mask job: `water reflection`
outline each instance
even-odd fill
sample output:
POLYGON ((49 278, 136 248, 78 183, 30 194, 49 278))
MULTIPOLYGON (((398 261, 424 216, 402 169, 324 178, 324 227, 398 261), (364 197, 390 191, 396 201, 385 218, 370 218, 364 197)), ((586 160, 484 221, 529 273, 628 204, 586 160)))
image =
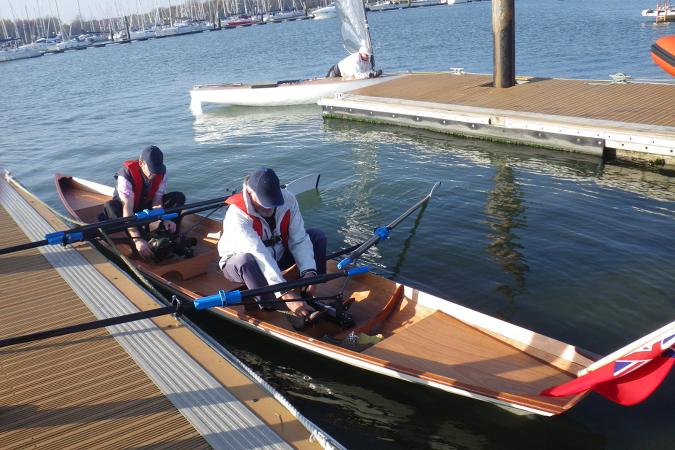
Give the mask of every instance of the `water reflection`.
POLYGON ((416 215, 415 221, 413 226, 409 232, 407 237, 404 242, 402 246, 402 250, 400 251, 396 262, 391 270, 391 274, 392 278, 396 279, 399 275, 401 268, 405 261, 407 253, 411 246, 412 241, 417 231, 417 229, 420 223, 429 202, 423 204, 416 215))
POLYGON ((675 201, 675 170, 638 166, 616 161, 603 162, 602 158, 594 156, 519 145, 501 144, 492 142, 448 136, 435 132, 383 125, 368 124, 331 119, 325 121, 324 129, 332 134, 335 140, 347 142, 362 139, 365 132, 370 142, 384 144, 401 144, 414 146, 416 151, 422 149, 439 154, 450 154, 480 167, 491 167, 495 157, 509 158, 511 168, 524 170, 530 173, 549 176, 561 179, 594 183, 599 186, 626 191, 648 198, 670 202, 675 201))
POLYGON ((669 202, 675 201, 675 170, 653 169, 639 169, 617 162, 613 162, 604 165, 598 176, 597 183, 600 185, 615 189, 619 189, 637 194, 641 196, 669 202))
POLYGON ((316 105, 302 105, 287 107, 246 107, 236 106, 215 108, 195 117, 193 124, 194 138, 197 143, 204 144, 236 144, 247 145, 252 138, 260 145, 272 143, 288 147, 288 142, 283 140, 290 134, 297 138, 299 133, 298 124, 314 119, 320 115, 320 111, 316 105))
MULTIPOLYGON (((343 193, 334 200, 337 211, 343 211, 343 225, 339 228, 339 232, 342 236, 347 246, 355 245, 368 239, 372 233, 374 219, 378 213, 376 208, 371 207, 371 199, 377 197, 373 194, 376 189, 380 170, 379 165, 379 146, 369 140, 353 146, 351 153, 351 162, 353 166, 353 175, 348 179, 340 181, 345 184, 343 193)), ((382 257, 376 246, 368 251, 367 257, 368 261, 376 261, 382 257)))
POLYGON ((515 308, 514 297, 525 289, 525 274, 529 271, 529 267, 522 252, 523 247, 519 242, 518 229, 526 229, 526 209, 523 189, 515 180, 514 170, 505 158, 496 156, 491 160, 496 169, 493 189, 488 192, 485 207, 486 218, 492 233, 487 236, 488 241, 487 250, 493 255, 496 262, 501 266, 505 273, 511 276, 514 284, 499 283, 497 289, 507 300, 507 307, 500 311, 500 316, 508 318, 515 308))

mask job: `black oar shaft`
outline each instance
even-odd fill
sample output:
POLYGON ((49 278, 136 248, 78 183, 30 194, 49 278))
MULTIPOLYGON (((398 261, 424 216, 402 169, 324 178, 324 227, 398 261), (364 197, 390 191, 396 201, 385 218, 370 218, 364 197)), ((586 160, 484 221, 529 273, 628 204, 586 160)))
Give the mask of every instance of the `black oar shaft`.
POLYGON ((40 241, 30 242, 0 249, 0 255, 6 254, 34 248, 42 246, 47 245, 48 241, 46 240, 42 240, 40 241))
POLYGON ((175 309, 172 305, 151 310, 134 313, 90 322, 76 325, 59 328, 5 339, 0 340, 0 347, 23 343, 55 337, 73 333, 95 329, 159 316, 174 313, 175 309))
POLYGON ((440 182, 436 182, 427 196, 426 196, 410 208, 400 216, 389 224, 387 227, 390 230, 394 228, 401 222, 409 216, 416 210, 421 206, 429 201, 432 196, 434 192, 440 184, 440 182))
POLYGON ((352 263, 371 247, 376 244, 382 239, 386 239, 388 232, 393 229, 420 207, 428 202, 431 197, 440 184, 440 182, 436 182, 429 193, 422 199, 412 206, 388 225, 384 228, 377 228, 374 235, 364 242, 349 254, 350 255, 338 264, 338 269, 343 269, 347 266, 352 263))
POLYGON ((155 215, 147 217, 140 217, 136 215, 119 218, 111 219, 91 224, 77 226, 63 231, 48 234, 44 240, 37 241, 0 249, 0 255, 34 248, 52 244, 66 244, 90 239, 98 234, 101 229, 110 233, 124 230, 130 227, 144 225, 162 219, 162 216, 182 212, 182 215, 192 214, 217 207, 224 204, 229 196, 197 202, 185 205, 164 209, 161 215, 155 215))
POLYGON ((216 294, 198 299, 194 301, 194 308, 197 310, 202 310, 218 306, 232 306, 240 303, 243 298, 253 297, 287 291, 301 287, 322 283, 339 278, 358 275, 368 271, 368 267, 359 267, 334 273, 323 274, 308 278, 303 278, 274 285, 254 289, 239 291, 220 291, 216 294))
MULTIPOLYGON (((179 304, 179 313, 185 313, 197 310, 202 310, 217 306, 233 306, 242 304, 241 299, 277 292, 282 292, 297 288, 326 282, 338 278, 359 275, 368 271, 367 267, 357 267, 348 271, 319 275, 309 278, 304 278, 256 289, 229 292, 221 291, 217 294, 192 301, 183 302, 172 305, 149 310, 85 323, 26 335, 13 337, 0 340, 0 347, 40 340, 58 336, 120 324, 175 313, 179 304)), ((286 301, 278 300, 273 303, 286 301)))

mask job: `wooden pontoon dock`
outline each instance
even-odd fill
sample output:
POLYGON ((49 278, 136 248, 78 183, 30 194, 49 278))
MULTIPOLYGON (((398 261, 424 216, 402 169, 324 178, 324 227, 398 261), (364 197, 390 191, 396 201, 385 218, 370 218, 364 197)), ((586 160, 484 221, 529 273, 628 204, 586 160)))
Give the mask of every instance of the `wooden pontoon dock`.
POLYGON ((675 165, 675 83, 650 83, 534 78, 521 78, 515 86, 508 88, 494 88, 492 75, 470 74, 456 72, 409 74, 383 83, 320 100, 324 117, 347 119, 425 129, 449 134, 577 152, 656 165, 675 165))
MULTIPOLYGON (((0 348, 0 449, 20 449, 38 447, 61 448, 260 448, 273 449, 296 448, 342 448, 337 443, 297 412, 270 387, 246 373, 243 365, 201 331, 171 316, 162 317, 0 348)), ((81 243, 70 247, 48 246, 0 256, 0 339, 156 308, 158 302, 90 245, 81 243)), ((48 208, 2 178, 0 182, 0 248, 45 238, 43 234, 66 228, 48 208)))

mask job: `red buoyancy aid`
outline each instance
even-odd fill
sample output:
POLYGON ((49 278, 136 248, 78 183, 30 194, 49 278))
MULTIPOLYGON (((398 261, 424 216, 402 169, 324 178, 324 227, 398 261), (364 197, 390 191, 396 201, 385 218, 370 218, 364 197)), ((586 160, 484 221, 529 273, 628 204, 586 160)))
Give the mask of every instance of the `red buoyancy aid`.
POLYGON ((164 177, 164 174, 156 174, 152 181, 145 198, 142 198, 143 186, 143 174, 138 160, 130 160, 123 163, 123 164, 128 170, 132 178, 132 185, 134 196, 134 209, 135 211, 140 209, 153 199, 164 177))
MULTIPOLYGON (((259 217, 254 216, 249 213, 246 206, 243 194, 240 192, 229 197, 226 201, 226 203, 235 206, 248 215, 253 221, 252 225, 254 230, 262 240, 262 235, 263 227, 262 222, 259 217)), ((289 208, 283 216, 279 227, 283 244, 288 249, 289 230, 290 218, 291 213, 289 208)))

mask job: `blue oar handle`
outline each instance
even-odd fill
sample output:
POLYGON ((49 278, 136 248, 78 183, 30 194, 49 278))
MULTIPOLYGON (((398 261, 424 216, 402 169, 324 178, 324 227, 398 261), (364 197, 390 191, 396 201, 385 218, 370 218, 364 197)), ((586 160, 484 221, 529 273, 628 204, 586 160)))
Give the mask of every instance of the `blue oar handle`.
POLYGON ((348 277, 355 276, 368 273, 370 269, 369 268, 368 266, 360 266, 362 267, 357 267, 350 269, 346 271, 348 277))
POLYGON ((237 290, 229 291, 220 290, 217 294, 201 298, 194 301, 194 306, 195 310, 203 310, 215 307, 229 306, 241 302, 242 297, 241 295, 241 291, 237 290))
POLYGON ((237 290, 227 291, 221 290, 216 294, 196 299, 192 304, 195 310, 199 311, 217 307, 232 306, 241 304, 243 298, 280 291, 284 291, 290 288, 300 287, 318 283, 345 276, 348 277, 364 274, 369 272, 369 268, 366 266, 352 268, 342 273, 325 274, 314 277, 319 281, 315 281, 311 278, 294 280, 293 281, 251 290, 243 291, 237 290))
POLYGON ((134 216, 138 219, 147 219, 149 218, 161 216, 165 214, 165 212, 163 208, 155 208, 151 209, 145 209, 141 211, 134 214, 134 216))
MULTIPOLYGON (((61 231, 49 233, 45 235, 45 239, 49 245, 64 245, 82 241, 85 240, 85 233, 82 231, 61 231)), ((147 209, 135 214, 138 220, 145 220, 151 218, 157 218, 157 220, 169 220, 179 217, 178 213, 171 213, 165 214, 161 208, 156 211, 147 209)))
POLYGON ((76 242, 82 241, 84 238, 84 233, 80 231, 76 232, 70 232, 61 231, 57 232, 49 233, 45 235, 45 240, 51 245, 57 245, 61 244, 63 245, 70 244, 76 242))
POLYGON ((349 257, 343 259, 337 264, 337 268, 340 270, 342 270, 346 267, 353 263, 353 260, 349 257))

